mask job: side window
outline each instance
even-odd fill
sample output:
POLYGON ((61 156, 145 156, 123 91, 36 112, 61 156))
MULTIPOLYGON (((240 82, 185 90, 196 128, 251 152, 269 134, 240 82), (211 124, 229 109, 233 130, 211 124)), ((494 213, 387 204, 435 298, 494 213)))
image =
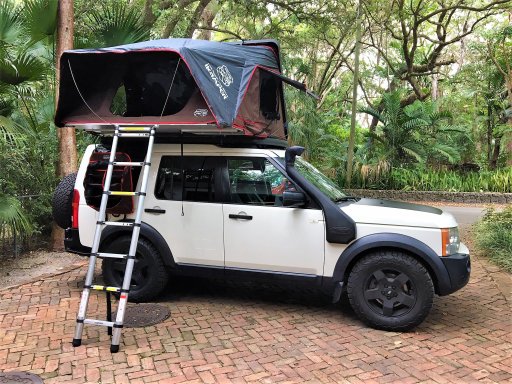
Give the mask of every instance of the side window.
POLYGON ((203 156, 164 156, 161 160, 158 172, 155 190, 156 199, 173 200, 181 201, 183 196, 183 201, 208 202, 216 202, 215 179, 216 158, 203 156))
POLYGON ((282 206, 282 195, 285 190, 295 190, 294 187, 274 165, 264 158, 233 158, 228 160, 228 167, 230 187, 231 202, 237 204, 261 205, 270 206, 282 206))

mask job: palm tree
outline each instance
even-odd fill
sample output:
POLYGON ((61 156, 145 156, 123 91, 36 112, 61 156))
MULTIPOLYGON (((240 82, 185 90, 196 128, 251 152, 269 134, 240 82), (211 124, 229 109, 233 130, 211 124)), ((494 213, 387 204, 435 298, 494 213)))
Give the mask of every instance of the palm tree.
POLYGON ((52 113, 47 114, 44 101, 53 94, 53 50, 57 3, 52 0, 26 0, 22 7, 12 0, 0 0, 0 147, 3 151, 0 155, 0 165, 2 177, 0 181, 0 228, 9 235, 29 234, 34 227, 31 222, 38 221, 42 223, 48 222, 48 218, 41 219, 48 213, 41 206, 50 205, 43 199, 48 198, 55 181, 53 144, 49 138, 56 133, 52 131, 53 103, 49 105, 52 113), (41 200, 34 202, 27 201, 24 208, 15 195, 43 195, 41 200))
POLYGON ((452 118, 448 112, 437 112, 435 104, 417 101, 411 105, 405 107, 401 106, 402 92, 400 91, 383 94, 383 108, 382 112, 370 107, 362 107, 360 111, 369 114, 377 119, 380 124, 372 136, 381 146, 384 157, 388 159, 391 165, 396 165, 414 161, 424 163, 437 157, 441 157, 451 162, 458 160, 458 152, 449 143, 445 134, 463 131, 446 123, 452 118))

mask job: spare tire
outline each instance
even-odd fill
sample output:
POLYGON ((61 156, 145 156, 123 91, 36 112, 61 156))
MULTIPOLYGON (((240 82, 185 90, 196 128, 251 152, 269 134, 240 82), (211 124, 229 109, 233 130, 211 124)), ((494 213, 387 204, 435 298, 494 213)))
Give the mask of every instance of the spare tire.
POLYGON ((77 173, 71 173, 63 178, 56 188, 53 196, 52 207, 53 218, 58 226, 64 229, 71 227, 72 223, 71 217, 72 215, 72 206, 73 194, 77 173))

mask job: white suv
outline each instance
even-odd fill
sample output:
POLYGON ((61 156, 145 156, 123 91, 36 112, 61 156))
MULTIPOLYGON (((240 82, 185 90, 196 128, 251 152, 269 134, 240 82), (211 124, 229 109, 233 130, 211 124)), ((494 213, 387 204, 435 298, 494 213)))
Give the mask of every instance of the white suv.
MULTIPOLYGON (((164 290, 170 275, 175 274, 250 280, 259 279, 318 287, 332 296, 335 303, 345 291, 355 311, 362 320, 373 327, 389 330, 407 330, 423 322, 431 307, 434 294, 447 295, 461 288, 468 282, 470 271, 469 250, 459 241, 457 224, 452 215, 432 207, 389 201, 348 197, 331 181, 311 165, 297 156, 304 150, 299 147, 286 148, 285 143, 266 140, 248 140, 227 144, 219 140, 214 144, 205 142, 197 144, 155 144, 130 296, 133 301, 150 301, 164 290)), ((102 177, 108 161, 102 163, 101 158, 108 158, 108 146, 90 145, 85 152, 78 173, 65 179, 57 189, 54 200, 54 214, 59 224, 66 228, 65 246, 68 251, 88 255, 92 244, 102 186, 102 177)), ((127 252, 131 231, 130 227, 114 226, 103 229, 101 247, 103 251, 127 252)), ((104 258, 102 266, 104 279, 108 285, 121 286, 125 262, 104 258)), ((133 205, 131 198, 111 202, 109 220, 133 220, 133 205)), ((126 168, 118 178, 119 189, 135 188, 138 178, 137 170, 126 168)), ((118 150, 135 161, 143 158, 145 145, 134 144, 118 150)))

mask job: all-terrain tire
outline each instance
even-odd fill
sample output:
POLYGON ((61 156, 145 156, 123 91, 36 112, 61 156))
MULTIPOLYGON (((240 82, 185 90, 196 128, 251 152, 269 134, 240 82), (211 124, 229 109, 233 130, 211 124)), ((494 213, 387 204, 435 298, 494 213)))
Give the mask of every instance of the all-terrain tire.
MULTIPOLYGON (((143 238, 139 238, 134 269, 132 275, 132 282, 128 298, 129 302, 146 302, 157 298, 164 289, 168 282, 169 276, 161 257, 158 251, 151 242, 143 238)), ((103 259, 102 264, 102 271, 104 280, 107 286, 112 286, 121 287, 123 280, 126 263, 126 260, 118 259, 103 259)), ((116 239, 105 247, 102 247, 103 251, 111 253, 128 253, 131 237, 127 236, 123 236, 116 239)))
POLYGON ((73 193, 77 174, 75 173, 71 173, 63 178, 56 188, 52 200, 52 210, 53 218, 57 225, 64 229, 71 227, 72 223, 71 221, 73 193))
POLYGON ((398 251, 384 250, 368 254, 358 261, 351 271, 348 279, 347 292, 352 307, 361 320, 374 328, 393 331, 407 331, 420 324, 427 316, 432 306, 434 294, 434 286, 428 271, 420 262, 410 255, 398 251))

